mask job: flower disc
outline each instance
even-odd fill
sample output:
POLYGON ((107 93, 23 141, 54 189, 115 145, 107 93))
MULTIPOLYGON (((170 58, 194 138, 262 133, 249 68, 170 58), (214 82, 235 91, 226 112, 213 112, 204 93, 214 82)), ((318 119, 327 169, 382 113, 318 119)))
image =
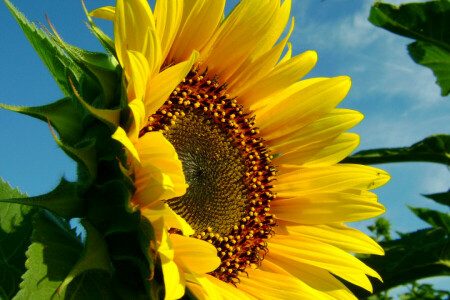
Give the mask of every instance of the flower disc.
POLYGON ((239 281, 238 276, 250 264, 260 264, 266 249, 266 241, 272 234, 272 228, 275 224, 274 218, 269 212, 271 200, 276 196, 271 192, 275 169, 271 163, 271 157, 266 149, 252 118, 243 112, 242 106, 236 104, 236 100, 225 94, 226 87, 208 78, 206 73, 201 75, 194 69, 173 92, 167 101, 149 120, 149 124, 140 132, 141 136, 150 131, 161 130, 174 147, 183 166, 183 170, 189 187, 185 195, 165 201, 173 211, 186 220, 196 232, 197 238, 206 240, 216 247, 223 264, 212 274, 224 281, 235 283, 239 281))

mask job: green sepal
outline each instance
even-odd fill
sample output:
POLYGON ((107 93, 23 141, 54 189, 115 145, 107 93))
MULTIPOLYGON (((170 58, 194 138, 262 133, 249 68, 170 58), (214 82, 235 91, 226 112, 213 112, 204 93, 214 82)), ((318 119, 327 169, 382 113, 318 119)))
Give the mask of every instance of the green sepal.
MULTIPOLYGON (((121 69, 117 60, 114 56, 103 53, 88 51, 74 46, 64 42, 58 35, 52 35, 55 41, 67 54, 86 74, 92 75, 84 78, 88 78, 92 80, 95 78, 97 82, 94 86, 100 85, 103 91, 104 99, 102 99, 101 103, 91 103, 97 106, 107 108, 116 106, 120 103, 114 103, 118 93, 119 93, 118 86, 120 86, 121 76, 121 69)), ((90 93, 80 92, 81 96, 87 99, 91 95, 90 93)))
MULTIPOLYGON (((105 235, 111 234, 117 232, 124 232, 136 230, 140 221, 140 215, 139 210, 134 209, 130 206, 131 194, 125 183, 120 179, 108 181, 102 185, 94 185, 86 194, 87 200, 89 203, 89 219, 94 222, 94 226, 98 229, 105 235)), ((114 172, 113 170, 109 170, 109 172, 114 172)))
MULTIPOLYGON (((88 220, 84 219, 81 223, 86 231, 86 235, 85 246, 81 254, 79 259, 65 279, 59 288, 60 292, 65 290, 69 284, 73 281, 73 279, 87 271, 99 270, 110 274, 112 273, 107 244, 101 235, 96 229, 88 220)), ((66 297, 73 298, 66 293, 66 297)), ((79 288, 83 288, 82 284, 79 288)))
POLYGON ((115 270, 113 278, 114 285, 118 285, 119 290, 125 293, 125 291, 133 291, 134 295, 139 298, 149 294, 153 276, 154 268, 154 262, 153 258, 149 253, 150 241, 154 239, 152 228, 150 223, 142 217, 139 210, 130 206, 132 192, 123 176, 122 170, 116 165, 114 169, 101 170, 118 179, 109 181, 101 185, 94 185, 86 194, 89 204, 89 218, 97 229, 104 235, 107 242, 111 260, 115 270))
POLYGON ((450 232, 450 216, 448 213, 444 213, 437 211, 425 208, 417 208, 409 206, 408 206, 411 211, 417 216, 424 221, 431 225, 432 227, 437 228, 442 228, 447 232, 447 236, 450 232))
POLYGON ((450 206, 450 188, 447 192, 432 194, 426 194, 422 195, 437 202, 443 205, 450 206))
POLYGON ((10 11, 13 15, 25 34, 35 50, 39 55, 45 64, 65 95, 68 96, 73 92, 68 80, 68 77, 74 78, 78 83, 82 76, 83 73, 79 66, 70 59, 52 38, 51 38, 41 29, 37 28, 34 24, 29 22, 8 0, 4 0, 5 3, 10 11))
POLYGON ((98 28, 89 15, 89 13, 83 1, 82 2, 83 8, 88 19, 89 24, 89 28, 94 35, 95 35, 107 52, 117 58, 114 41, 104 33, 103 32, 103 31, 98 28))
MULTIPOLYGON (((32 218, 38 209, 23 205, 11 203, 0 203, 0 247, 1 251, 0 260, 0 299, 10 299, 18 292, 22 274, 26 271, 25 266, 26 257, 25 253, 30 243, 30 239, 33 228, 32 225, 32 218)), ((0 176, 0 198, 27 198, 26 194, 22 193, 17 189, 12 189, 9 184, 3 181, 0 176)))
MULTIPOLYGON (((53 134, 54 139, 60 148, 70 157, 78 163, 78 167, 83 166, 88 171, 89 177, 85 180, 83 175, 81 179, 87 182, 83 182, 83 184, 92 182, 97 176, 97 171, 96 150, 95 146, 96 142, 93 138, 83 140, 73 147, 66 144, 61 141, 53 134)), ((81 174, 80 169, 77 173, 81 174)))
POLYGON ((66 219, 77 217, 83 217, 86 213, 86 209, 84 201, 78 194, 78 187, 77 183, 69 182, 63 178, 62 178, 58 186, 52 191, 46 194, 40 196, 24 198, 17 197, 13 198, 0 199, 0 202, 7 203, 14 203, 47 209, 66 219))
POLYGON ((121 113, 121 109, 105 109, 97 108, 93 106, 86 102, 78 92, 74 90, 75 97, 84 108, 88 111, 96 118, 107 125, 109 125, 108 126, 113 133, 119 124, 121 113))
POLYGON ((154 267, 155 269, 154 263, 157 259, 156 251, 150 251, 150 244, 157 245, 157 240, 152 225, 148 219, 141 215, 141 219, 138 234, 140 243, 142 251, 146 258, 149 266, 150 274, 150 278, 154 278, 154 267))
POLYGON ((366 164, 394 163, 392 162, 408 162, 417 161, 441 163, 443 164, 450 165, 450 135, 439 134, 441 135, 433 135, 428 137, 421 141, 416 143, 409 147, 393 148, 387 148, 364 150, 348 157, 341 162, 345 163, 366 164))
POLYGON ((67 223, 45 211, 43 211, 37 214, 33 223, 34 230, 31 238, 32 242, 26 253, 27 259, 26 266, 27 270, 22 277, 23 280, 20 285, 20 290, 12 300, 45 299, 64 299, 64 291, 58 294, 58 289, 77 261, 82 251, 83 247, 81 241, 67 223))
POLYGON ((63 142, 74 144, 78 142, 83 132, 83 129, 81 123, 81 114, 74 108, 72 100, 68 97, 66 97, 50 104, 36 107, 20 107, 0 104, 0 107, 12 111, 30 116, 46 122, 50 121, 51 125, 55 128, 63 142))

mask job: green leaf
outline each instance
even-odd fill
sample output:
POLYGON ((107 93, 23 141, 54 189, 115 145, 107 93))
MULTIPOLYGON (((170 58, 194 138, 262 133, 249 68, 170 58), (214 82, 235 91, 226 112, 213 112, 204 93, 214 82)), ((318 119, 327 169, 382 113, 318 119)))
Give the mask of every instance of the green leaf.
POLYGON ((375 25, 383 28, 397 34, 414 39, 430 43, 441 47, 450 51, 450 32, 448 29, 450 26, 450 2, 446 1, 431 1, 423 3, 408 3, 398 6, 386 3, 377 2, 372 6, 369 18, 369 21, 375 25))
MULTIPOLYGON (((0 298, 11 299, 17 292, 19 288, 20 278, 25 271, 25 264, 26 258, 25 253, 30 243, 30 238, 32 231, 32 217, 37 211, 37 209, 27 206, 9 203, 0 203, 0 298)), ((12 197, 17 198, 24 198, 28 196, 20 192, 17 188, 13 189, 5 182, 0 178, 0 198, 12 197)))
POLYGON ((14 298, 14 300, 43 299, 64 299, 64 291, 58 295, 58 290, 61 284, 77 261, 82 251, 82 244, 73 231, 69 228, 68 224, 61 221, 51 215, 47 212, 41 212, 36 217, 34 223, 34 230, 31 238, 32 242, 26 253, 28 259, 26 263, 27 272, 22 276, 23 281, 20 285, 20 290, 14 298))
POLYGON ((423 208, 416 208, 409 206, 410 210, 415 214, 421 219, 429 224, 435 228, 443 228, 449 235, 450 229, 450 216, 447 212, 447 214, 437 211, 429 209, 423 208))
POLYGON ((88 279, 84 273, 88 271, 103 271, 107 274, 111 274, 111 264, 108 252, 107 244, 101 235, 91 223, 87 220, 82 220, 81 223, 86 231, 86 236, 85 247, 79 259, 59 288, 60 291, 64 290, 67 286, 70 283, 78 276, 82 276, 83 280, 77 282, 78 288, 70 290, 75 294, 66 293, 66 296, 72 299, 86 288, 85 284, 88 284, 86 280, 88 279))
POLYGON ((1 104, 0 105, 2 108, 21 113, 29 116, 34 117, 47 123, 49 119, 51 124, 56 129, 62 141, 70 144, 74 144, 78 142, 82 134, 83 129, 81 122, 81 116, 75 107, 71 99, 67 97, 47 105, 36 107, 19 107, 1 104))
POLYGON ((42 29, 38 29, 34 24, 29 22, 8 0, 4 0, 8 8, 15 18, 35 50, 39 55, 66 96, 71 95, 72 89, 68 81, 69 76, 79 82, 83 74, 80 68, 70 59, 67 56, 54 40, 49 37, 42 29))
POLYGON ((345 163, 366 164, 394 163, 392 162, 410 162, 417 161, 441 163, 443 164, 450 165, 450 135, 435 135, 428 137, 421 141, 412 145, 411 147, 393 148, 384 148, 367 150, 361 151, 353 155, 348 157, 341 162, 345 163))
POLYGON ((420 41, 408 44, 408 50, 410 55, 416 63, 417 63, 430 68, 433 72, 437 79, 436 83, 441 87, 442 91, 442 96, 447 96, 450 92, 450 51, 446 51, 444 48, 437 47, 432 44, 420 41))
MULTIPOLYGON (((370 279, 374 287, 374 293, 390 289, 396 286, 406 284, 410 282, 424 278, 436 276, 445 276, 450 275, 450 244, 447 233, 441 228, 429 228, 410 233, 402 234, 400 239, 382 242, 380 244, 385 251, 385 256, 378 256, 372 255, 367 257, 359 256, 361 260, 380 274, 383 279, 384 283, 379 282, 377 279, 370 279)), ((359 299, 369 296, 368 292, 356 287, 349 285, 359 299)))
POLYGON ((406 3, 398 7, 394 5, 385 3, 377 2, 373 5, 369 17, 369 21, 378 26, 397 34, 414 39, 419 41, 409 45, 408 49, 412 58, 418 63, 431 68, 437 78, 437 82, 441 88, 441 94, 444 96, 450 94, 450 30, 450 1, 429 1, 424 3, 406 3))
POLYGON ((441 204, 445 205, 450 206, 450 188, 447 192, 432 194, 422 195, 433 200, 441 204))
POLYGON ((15 197, 17 198, 12 198, 0 199, 0 202, 21 204, 48 209, 62 217, 68 219, 76 217, 83 217, 85 214, 84 200, 78 196, 78 187, 76 183, 69 182, 62 178, 58 186, 52 191, 46 194, 40 196, 25 198, 15 197))

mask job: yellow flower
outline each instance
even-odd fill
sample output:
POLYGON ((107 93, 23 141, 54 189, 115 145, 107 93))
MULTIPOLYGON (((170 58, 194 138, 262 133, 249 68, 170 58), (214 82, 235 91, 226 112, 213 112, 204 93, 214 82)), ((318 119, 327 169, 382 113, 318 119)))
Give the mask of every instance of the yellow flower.
POLYGON ((370 190, 385 184, 390 178, 386 172, 371 167, 338 163, 357 147, 360 138, 355 134, 345 132, 363 119, 359 112, 335 108, 350 90, 351 80, 347 77, 300 79, 312 69, 318 57, 312 50, 293 57, 288 40, 294 26, 294 20, 286 37, 278 41, 289 20, 291 0, 244 0, 223 20, 225 0, 157 0, 153 13, 146 0, 118 0, 116 6, 97 9, 90 15, 114 21, 115 46, 120 64, 123 68, 130 108, 134 116, 134 127, 126 133, 120 127, 114 135, 134 156, 135 183, 137 190, 132 201, 152 223, 157 233, 167 299, 182 298, 186 285, 199 299, 356 299, 335 275, 371 291, 371 285, 366 275, 379 278, 378 274, 349 253, 383 254, 383 250, 368 236, 343 224, 373 217, 384 212, 384 208, 370 190))

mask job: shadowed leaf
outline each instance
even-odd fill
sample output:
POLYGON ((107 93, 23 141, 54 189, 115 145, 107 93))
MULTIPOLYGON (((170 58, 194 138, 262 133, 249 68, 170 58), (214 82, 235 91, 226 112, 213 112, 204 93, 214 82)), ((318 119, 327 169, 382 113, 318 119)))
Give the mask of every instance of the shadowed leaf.
POLYGON ((447 191, 447 192, 432 194, 422 195, 433 200, 441 204, 445 205, 450 206, 450 190, 447 191))
POLYGON ((450 165, 450 135, 434 135, 414 144, 410 147, 394 148, 388 148, 374 149, 361 151, 353 155, 348 157, 342 161, 343 163, 370 164, 390 163, 397 162, 410 162, 417 161, 441 163, 443 164, 450 165))
MULTIPOLYGON (((384 283, 382 283, 376 279, 370 278, 374 288, 374 293, 388 290, 396 286, 406 284, 419 279, 436 276, 446 276, 450 275, 450 243, 447 235, 444 229, 440 228, 429 228, 406 234, 401 234, 401 238, 391 241, 381 242, 380 245, 385 249, 385 256, 379 256, 373 255, 369 256, 357 255, 361 260, 380 274, 383 279, 384 283)), ((360 300, 371 295, 368 292, 359 287, 346 283, 360 300)))
POLYGON ((82 251, 82 244, 73 231, 69 228, 68 224, 52 216, 47 212, 41 212, 36 217, 33 224, 34 230, 31 238, 32 242, 26 253, 27 259, 26 265, 27 271, 22 277, 23 281, 20 285, 20 290, 13 300, 44 299, 64 299, 64 292, 58 295, 58 289, 77 261, 82 251))
MULTIPOLYGON (((30 243, 30 238, 32 231, 32 218, 38 209, 18 204, 8 203, 0 203, 0 299, 11 299, 17 293, 21 279, 21 275, 26 271, 25 266, 26 257, 25 253, 30 243)), ((28 196, 22 193, 17 189, 12 189, 9 185, 0 178, 0 198, 7 198, 11 197, 18 198, 25 198, 28 196)))
POLYGON ((446 230, 447 234, 449 234, 450 230, 450 215, 448 214, 433 210, 424 208, 416 208, 412 207, 408 206, 414 214, 415 214, 421 219, 429 224, 435 228, 439 228, 440 227, 446 230))

